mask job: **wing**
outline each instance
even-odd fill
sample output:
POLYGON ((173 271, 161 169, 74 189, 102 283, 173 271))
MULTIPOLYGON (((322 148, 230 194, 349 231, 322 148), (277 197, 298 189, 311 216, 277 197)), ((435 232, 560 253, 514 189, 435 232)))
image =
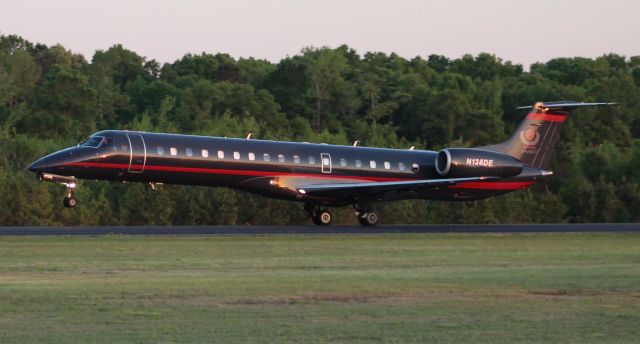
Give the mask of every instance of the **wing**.
POLYGON ((333 197, 338 196, 345 197, 358 194, 359 195, 381 196, 387 193, 394 192, 417 192, 425 189, 443 186, 450 186, 465 182, 470 182, 494 180, 500 178, 494 177, 474 177, 470 178, 429 179, 403 181, 381 182, 345 183, 313 184, 299 185, 296 190, 300 193, 312 196, 324 196, 333 197))

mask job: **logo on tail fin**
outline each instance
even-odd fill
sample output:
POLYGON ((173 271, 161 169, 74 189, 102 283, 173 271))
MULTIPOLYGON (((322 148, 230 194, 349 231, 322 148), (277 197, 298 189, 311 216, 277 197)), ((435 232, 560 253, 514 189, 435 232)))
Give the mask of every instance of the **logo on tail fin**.
POLYGON ((530 127, 520 131, 520 135, 519 135, 521 143, 524 145, 525 150, 530 151, 535 151, 537 148, 537 144, 540 140, 540 136, 538 132, 538 127, 530 127))

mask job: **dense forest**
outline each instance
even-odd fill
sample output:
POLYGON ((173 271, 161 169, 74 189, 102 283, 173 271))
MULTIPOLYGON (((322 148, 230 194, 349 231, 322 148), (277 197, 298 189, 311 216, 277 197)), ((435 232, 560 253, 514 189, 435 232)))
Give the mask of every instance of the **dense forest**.
MULTIPOLYGON (((252 58, 235 59, 226 54, 187 54, 175 62, 162 64, 118 45, 95 53, 91 61, 60 46, 36 44, 14 35, 0 35, 0 225, 133 225, 278 224, 309 223, 301 204, 272 200, 228 189, 163 185, 158 191, 144 185, 82 181, 76 193, 80 203, 76 210, 63 209, 64 186, 38 182, 25 166, 40 156, 73 145, 98 130, 121 129, 242 137, 251 132, 254 138, 348 144, 360 139, 361 145, 435 150, 452 146, 475 146, 503 141, 526 114, 514 108, 538 101, 570 100, 620 102, 617 107, 577 110, 566 124, 552 166, 556 176, 530 189, 482 201, 470 202, 405 201, 378 205, 384 223, 640 222, 640 56, 628 57, 610 54, 595 58, 559 58, 531 65, 528 70, 490 54, 466 55, 456 60, 437 55, 407 59, 397 55, 372 52, 362 55, 345 45, 337 48, 307 48, 276 63, 252 58)), ((353 209, 346 207, 333 212, 337 223, 356 224, 353 209)))

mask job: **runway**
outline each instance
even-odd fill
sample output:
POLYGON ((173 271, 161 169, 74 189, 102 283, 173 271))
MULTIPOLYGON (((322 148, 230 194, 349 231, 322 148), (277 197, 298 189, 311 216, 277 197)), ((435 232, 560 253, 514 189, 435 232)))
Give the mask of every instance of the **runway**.
POLYGON ((105 235, 129 235, 146 236, 169 235, 205 235, 209 236, 222 235, 343 235, 400 234, 453 233, 529 233, 538 232, 542 233, 559 232, 640 232, 640 223, 616 224, 517 224, 461 225, 441 224, 435 225, 385 225, 374 227, 348 226, 165 226, 158 226, 78 227, 0 227, 0 236, 49 236, 72 235, 92 236, 105 235))

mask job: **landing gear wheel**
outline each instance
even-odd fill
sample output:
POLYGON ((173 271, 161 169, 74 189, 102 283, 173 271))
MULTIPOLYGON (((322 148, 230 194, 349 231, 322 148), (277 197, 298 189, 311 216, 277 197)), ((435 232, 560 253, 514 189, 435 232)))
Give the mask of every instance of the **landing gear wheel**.
POLYGON ((307 214, 312 220, 314 224, 319 225, 327 225, 331 224, 332 220, 332 214, 328 210, 324 209, 320 209, 319 205, 315 203, 305 203, 305 210, 307 214))
POLYGON ((72 196, 68 196, 64 198, 63 203, 66 208, 75 208, 77 204, 77 200, 72 196))
POLYGON ((376 212, 374 211, 367 211, 358 217, 359 223, 364 226, 374 226, 378 224, 379 218, 376 212))
POLYGON ((331 213, 327 210, 319 210, 313 218, 313 222, 317 225, 328 225, 332 222, 332 217, 331 213))
POLYGON ((74 189, 76 188, 76 184, 74 183, 68 183, 66 184, 67 188, 67 195, 64 199, 63 201, 63 205, 67 208, 75 208, 77 204, 77 200, 74 196, 74 189))

